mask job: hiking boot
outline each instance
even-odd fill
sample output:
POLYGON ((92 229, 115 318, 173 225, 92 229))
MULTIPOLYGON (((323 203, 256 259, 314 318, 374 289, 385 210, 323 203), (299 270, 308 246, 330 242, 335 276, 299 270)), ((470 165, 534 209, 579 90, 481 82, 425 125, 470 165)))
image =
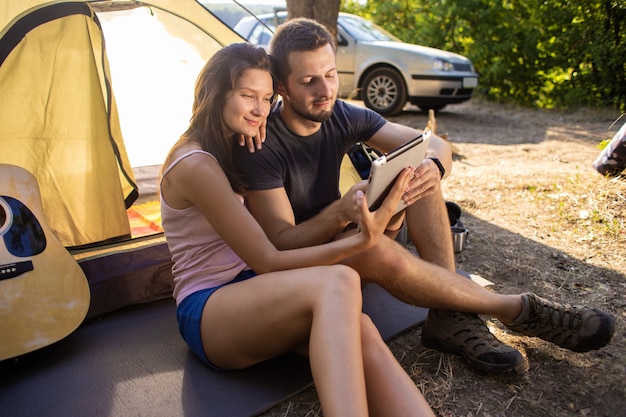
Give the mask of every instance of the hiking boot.
POLYGON ((553 343, 561 347, 577 352, 585 352, 598 349, 608 344, 614 333, 615 328, 613 316, 603 311, 587 307, 564 305, 543 299, 532 293, 522 294, 523 309, 518 318, 512 324, 505 324, 506 327, 515 332, 530 336, 534 336, 553 343))
POLYGON ((423 327, 421 341, 424 346, 444 352, 456 354, 466 359, 473 368, 482 371, 490 371, 501 372, 522 370, 525 366, 525 359, 518 350, 499 341, 491 332, 479 316, 475 314, 430 309, 423 327))

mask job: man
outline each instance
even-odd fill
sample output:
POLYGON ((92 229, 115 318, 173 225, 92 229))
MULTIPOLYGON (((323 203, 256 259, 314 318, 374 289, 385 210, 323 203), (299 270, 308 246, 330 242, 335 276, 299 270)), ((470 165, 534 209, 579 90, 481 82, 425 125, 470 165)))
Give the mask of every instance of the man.
MULTIPOLYGON (((389 122, 373 111, 336 100, 338 80, 333 39, 323 26, 309 19, 293 19, 279 27, 270 44, 274 73, 282 102, 268 118, 266 142, 258 152, 250 153, 235 144, 235 162, 249 188, 246 198, 248 207, 277 247, 283 249, 316 245, 357 231, 352 226, 359 221, 349 197, 340 198, 338 187, 341 160, 352 143, 364 142, 381 151, 388 152, 421 133, 415 129, 389 122)), ((440 186, 441 179, 450 172, 452 151, 441 138, 432 137, 424 161, 416 161, 415 177, 403 198, 410 206, 389 224, 389 238, 385 238, 374 248, 342 261, 358 271, 365 282, 375 282, 406 303, 431 308, 422 333, 422 343, 429 347, 461 355, 475 368, 487 371, 509 371, 525 368, 525 361, 519 351, 499 341, 489 331, 477 314, 487 314, 499 319, 512 330, 539 337, 575 351, 586 351, 607 345, 614 331, 614 318, 608 314, 591 308, 565 306, 542 299, 533 294, 503 295, 493 293, 455 273, 454 255, 448 217, 440 186), (409 235, 419 254, 418 258, 392 239, 406 219, 409 235)), ((348 196, 365 187, 362 182, 349 190, 348 196)))

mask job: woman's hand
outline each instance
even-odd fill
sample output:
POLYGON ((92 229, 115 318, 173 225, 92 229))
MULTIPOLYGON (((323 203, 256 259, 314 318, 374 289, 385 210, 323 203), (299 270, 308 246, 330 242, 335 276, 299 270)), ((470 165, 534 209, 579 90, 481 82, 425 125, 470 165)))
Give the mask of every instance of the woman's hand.
POLYGON ((380 207, 374 212, 369 211, 366 195, 360 190, 356 190, 354 199, 355 209, 359 214, 359 228, 362 234, 372 246, 377 242, 385 231, 391 219, 394 215, 400 200, 404 200, 407 204, 411 198, 407 193, 411 190, 410 185, 415 176, 415 170, 409 166, 403 170, 398 176, 392 188, 380 207))
POLYGON ((267 120, 265 117, 259 127, 259 132, 255 137, 250 137, 242 135, 243 134, 238 135, 238 142, 240 146, 247 146, 249 153, 254 153, 255 149, 260 150, 266 138, 266 130, 267 120))
POLYGON ((360 217, 360 209, 358 204, 356 203, 357 195, 363 195, 366 190, 368 182, 367 180, 363 180, 353 185, 335 204, 338 204, 337 208, 339 217, 343 222, 358 224, 360 217))

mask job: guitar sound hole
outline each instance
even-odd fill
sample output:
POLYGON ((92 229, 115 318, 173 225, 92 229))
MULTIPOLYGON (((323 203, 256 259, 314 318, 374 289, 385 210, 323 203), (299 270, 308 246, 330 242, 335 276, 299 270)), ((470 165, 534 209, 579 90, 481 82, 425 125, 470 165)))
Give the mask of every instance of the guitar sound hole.
POLYGON ((17 199, 6 196, 0 196, 0 205, 4 210, 6 219, 4 225, 0 229, 0 236, 8 252, 12 255, 18 257, 30 257, 42 253, 46 247, 46 238, 40 223, 30 209, 17 199))
POLYGON ((0 231, 4 227, 8 217, 4 208, 1 204, 0 206, 0 231))
POLYGON ((0 196, 0 236, 2 236, 10 226, 9 223, 10 219, 9 218, 9 213, 6 211, 10 209, 9 208, 8 205, 4 199, 0 196))

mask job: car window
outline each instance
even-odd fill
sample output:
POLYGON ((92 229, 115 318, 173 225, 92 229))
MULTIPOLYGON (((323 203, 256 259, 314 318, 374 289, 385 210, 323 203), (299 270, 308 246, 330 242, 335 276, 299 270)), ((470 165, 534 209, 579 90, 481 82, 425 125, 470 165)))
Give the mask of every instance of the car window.
POLYGON ((354 38, 358 41, 399 41, 399 39, 373 23, 357 17, 347 16, 344 15, 340 17, 338 21, 345 30, 354 38))
POLYGON ((269 25, 269 29, 261 24, 257 24, 251 33, 249 37, 249 42, 255 45, 261 45, 263 46, 268 45, 273 33, 272 31, 276 29, 269 25))

